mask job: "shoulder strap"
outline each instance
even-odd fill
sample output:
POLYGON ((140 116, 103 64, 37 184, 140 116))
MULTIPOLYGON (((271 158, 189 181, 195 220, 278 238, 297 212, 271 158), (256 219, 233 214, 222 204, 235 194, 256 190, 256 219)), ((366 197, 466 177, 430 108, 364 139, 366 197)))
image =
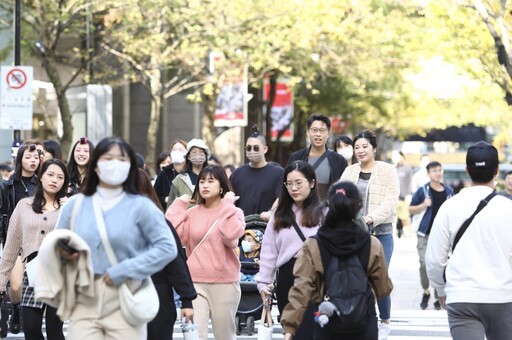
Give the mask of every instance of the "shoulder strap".
POLYGON ((484 208, 493 197, 497 195, 495 191, 494 191, 482 200, 480 202, 477 208, 473 214, 464 222, 458 231, 455 237, 454 242, 452 246, 452 254, 457 244, 471 223, 476 215, 484 208))
POLYGON ((327 156, 329 151, 326 147, 326 150, 315 162, 312 166, 315 172, 318 167, 323 161, 327 156))
POLYGON ((112 248, 108 238, 107 232, 104 221, 103 215, 100 207, 97 201, 97 199, 93 194, 92 199, 94 212, 99 233, 104 247, 107 255, 112 265, 116 265, 118 261, 112 248))
POLYGON ((202 244, 206 239, 210 233, 216 225, 218 221, 218 219, 216 219, 212 225, 210 227, 198 244, 195 247, 191 253, 189 257, 190 258, 202 244))
POLYGON ((301 230, 298 226, 296 222, 295 221, 292 223, 294 228, 299 236, 303 242, 307 239, 306 238, 301 230))

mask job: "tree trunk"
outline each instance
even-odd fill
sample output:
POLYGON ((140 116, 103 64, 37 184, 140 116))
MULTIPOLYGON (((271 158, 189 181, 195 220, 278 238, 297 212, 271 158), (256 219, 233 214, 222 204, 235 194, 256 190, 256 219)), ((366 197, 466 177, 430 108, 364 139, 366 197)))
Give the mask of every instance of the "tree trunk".
POLYGON ((202 121, 203 122, 202 133, 202 138, 210 149, 211 153, 215 154, 215 143, 214 143, 216 136, 214 124, 214 114, 216 107, 216 96, 204 96, 204 113, 202 121))
POLYGON ((45 68, 49 78, 55 89, 63 126, 63 134, 60 140, 62 151, 66 158, 70 151, 72 143, 73 133, 72 116, 70 110, 68 101, 65 94, 66 89, 64 87, 57 69, 57 64, 53 56, 49 54, 45 60, 45 68))
POLYGON ((159 69, 155 69, 149 72, 150 80, 151 108, 150 120, 149 122, 147 140, 147 146, 145 158, 147 168, 151 173, 154 167, 158 127, 160 120, 160 115, 162 108, 162 92, 161 73, 159 69))

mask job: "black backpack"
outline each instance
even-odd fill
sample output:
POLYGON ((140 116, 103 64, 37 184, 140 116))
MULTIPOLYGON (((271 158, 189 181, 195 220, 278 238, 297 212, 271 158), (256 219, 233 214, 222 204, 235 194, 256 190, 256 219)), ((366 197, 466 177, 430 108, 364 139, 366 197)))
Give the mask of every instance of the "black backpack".
POLYGON ((317 238, 319 245, 323 263, 328 263, 324 271, 325 289, 324 300, 332 302, 336 306, 340 313, 339 315, 335 313, 330 317, 327 325, 333 332, 340 333, 349 333, 362 331, 367 328, 371 315, 375 313, 375 299, 371 286, 368 281, 366 271, 362 264, 358 254, 342 259, 332 255, 323 246, 317 238))

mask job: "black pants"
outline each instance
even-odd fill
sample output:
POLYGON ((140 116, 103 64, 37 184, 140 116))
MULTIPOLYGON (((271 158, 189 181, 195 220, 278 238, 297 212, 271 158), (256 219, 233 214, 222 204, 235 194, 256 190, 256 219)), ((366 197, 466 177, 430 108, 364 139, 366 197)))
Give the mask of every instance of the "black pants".
POLYGON ((43 309, 28 307, 22 307, 23 321, 23 329, 26 340, 45 340, 42 331, 42 322, 45 309, 46 309, 46 332, 48 340, 65 340, 63 332, 63 323, 56 314, 56 309, 46 305, 43 309))
MULTIPOLYGON (((284 308, 288 302, 288 294, 290 289, 294 283, 293 268, 296 259, 292 258, 290 261, 279 267, 276 288, 276 295, 279 312, 281 315, 284 309, 284 308)), ((314 315, 315 309, 314 305, 310 303, 306 309, 302 323, 296 331, 294 338, 294 340, 308 340, 315 339, 315 332, 317 324, 314 321, 314 315)))
POLYGON ((154 285, 158 294, 160 306, 156 316, 147 326, 147 340, 159 340, 166 339, 164 340, 172 339, 174 325, 177 317, 176 307, 174 301, 173 291, 170 283, 154 283, 154 285))

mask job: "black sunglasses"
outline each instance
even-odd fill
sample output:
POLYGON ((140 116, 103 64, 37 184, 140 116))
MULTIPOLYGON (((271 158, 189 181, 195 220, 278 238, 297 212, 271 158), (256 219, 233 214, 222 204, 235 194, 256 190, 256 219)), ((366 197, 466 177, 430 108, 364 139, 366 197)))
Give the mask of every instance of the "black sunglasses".
POLYGON ((260 150, 260 146, 258 145, 253 145, 255 146, 249 145, 248 144, 245 148, 246 151, 249 152, 252 150, 256 151, 254 152, 259 152, 260 150))
POLYGON ((88 138, 86 137, 81 137, 79 140, 79 144, 88 144, 88 138))

